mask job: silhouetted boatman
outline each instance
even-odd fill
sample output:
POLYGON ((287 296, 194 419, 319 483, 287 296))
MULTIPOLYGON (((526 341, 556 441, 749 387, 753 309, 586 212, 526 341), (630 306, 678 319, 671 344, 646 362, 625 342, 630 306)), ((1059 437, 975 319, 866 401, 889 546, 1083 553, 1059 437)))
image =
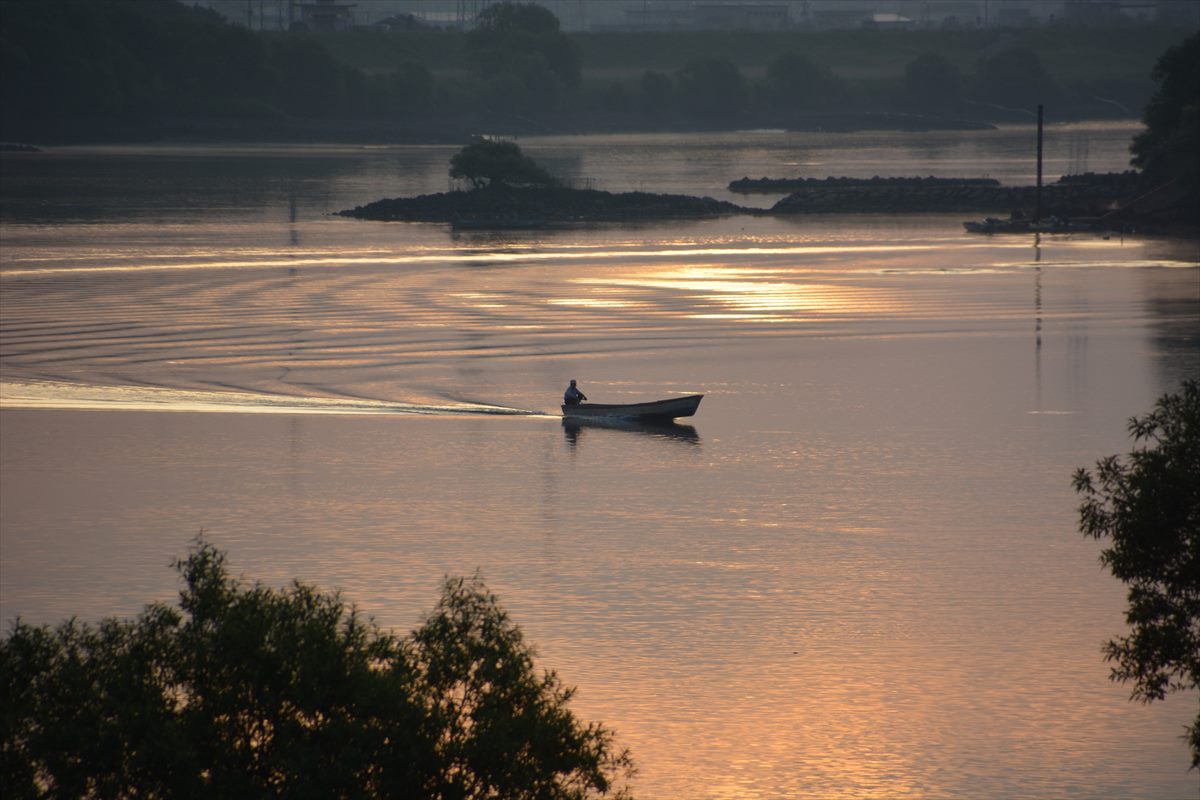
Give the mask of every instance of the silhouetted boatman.
POLYGON ((588 399, 576 386, 576 380, 572 379, 569 386, 564 393, 564 404, 571 406, 578 405, 579 403, 588 399))

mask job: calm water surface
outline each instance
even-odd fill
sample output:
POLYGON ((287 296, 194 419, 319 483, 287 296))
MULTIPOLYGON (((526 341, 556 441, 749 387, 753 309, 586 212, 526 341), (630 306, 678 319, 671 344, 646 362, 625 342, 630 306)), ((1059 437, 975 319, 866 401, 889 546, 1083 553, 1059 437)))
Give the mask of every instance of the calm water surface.
MULTIPOLYGON (((1195 797, 1200 791, 1178 735, 1195 711, 1194 696, 1144 708, 1108 680, 1099 645, 1122 630, 1123 590, 1097 563, 1099 547, 1076 534, 1072 469, 1129 447, 1124 421, 1200 369, 1200 272, 1195 243, 1092 236, 968 237, 955 216, 739 219, 503 234, 453 234, 441 225, 364 223, 327 214, 384 196, 444 190, 450 148, 225 148, 84 148, 3 158, 0 270, 0 616, 41 622, 131 614, 176 590, 169 564, 201 530, 249 577, 280 585, 295 576, 342 592, 385 626, 407 630, 434 604, 442 575, 481 571, 550 666, 578 688, 576 711, 614 727, 641 767, 634 787, 639 798, 905 797, 1195 797), (574 376, 593 400, 618 402, 705 391, 700 415, 671 430, 565 428, 555 413, 563 385, 574 376)), ((527 140, 522 146, 566 176, 608 189, 658 189, 731 198, 724 184, 741 175, 990 175, 1012 184, 1030 179, 1029 129, 969 134, 617 136, 527 140)), ((1051 128, 1048 173, 1124 169, 1128 126, 1051 128)))

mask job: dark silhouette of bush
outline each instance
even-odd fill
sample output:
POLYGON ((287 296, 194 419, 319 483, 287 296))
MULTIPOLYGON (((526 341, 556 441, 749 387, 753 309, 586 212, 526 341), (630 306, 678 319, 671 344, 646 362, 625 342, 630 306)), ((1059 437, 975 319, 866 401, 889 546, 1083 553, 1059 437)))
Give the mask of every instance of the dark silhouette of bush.
MULTIPOLYGON (((1133 698, 1147 702, 1163 699, 1168 692, 1200 689, 1200 381, 1186 381, 1178 393, 1161 396, 1151 414, 1130 419, 1129 431, 1135 442, 1147 442, 1149 446, 1133 449, 1124 461, 1114 455, 1097 462, 1094 473, 1081 468, 1074 475, 1074 487, 1084 498, 1079 510, 1081 532, 1092 538, 1107 540, 1109 545, 1102 553, 1100 562, 1129 587, 1126 620, 1132 632, 1105 644, 1106 660, 1114 662, 1111 679, 1134 684, 1133 698)), ((1192 768, 1200 767, 1200 713, 1187 732, 1192 768)))
POLYGON ((351 110, 351 103, 347 102, 348 77, 358 72, 345 67, 337 61, 316 41, 299 35, 276 38, 270 43, 269 60, 278 82, 278 100, 283 109, 294 116, 333 117, 351 110))
POLYGON ((272 78, 260 40, 251 32, 230 27, 215 13, 164 0, 65 0, 48 4, 34 0, 11 0, 2 4, 3 24, 0 28, 0 77, 5 111, 0 120, 6 135, 64 129, 82 122, 97 127, 185 113, 212 113, 212 109, 251 108, 271 88, 272 78))
POLYGON ((1045 69, 1037 53, 1027 47, 1012 47, 980 60, 977 65, 974 94, 978 101, 1034 113, 1038 104, 1055 104, 1061 98, 1061 90, 1053 78, 1045 69))
POLYGON ((1177 46, 1167 50, 1156 63, 1152 76, 1159 86, 1142 114, 1147 129, 1135 137, 1131 146, 1132 164, 1142 168, 1150 179, 1160 181, 1171 178, 1181 178, 1191 191, 1195 205, 1195 195, 1200 192, 1200 33, 1194 33, 1177 46))
POLYGON ((433 103, 434 83, 432 75, 424 65, 413 62, 406 62, 390 72, 382 75, 369 76, 367 85, 369 94, 366 105, 368 114, 375 117, 392 118, 408 116, 427 111, 433 103))
POLYGON ((676 95, 679 106, 684 113, 697 118, 711 120, 736 118, 745 109, 748 99, 748 88, 746 80, 735 64, 725 58, 692 60, 676 74, 676 95))
POLYGON ((433 81, 426 67, 407 63, 390 73, 368 75, 333 58, 321 44, 307 35, 263 35, 232 25, 213 12, 169 0, 5 0, 0 31, 0 86, 5 112, 0 118, 0 134, 5 138, 81 139, 156 135, 162 126, 189 120, 223 118, 247 121, 278 121, 285 117, 319 119, 405 116, 429 107, 433 81))
POLYGON ((924 53, 905 66, 905 87, 909 102, 913 108, 928 111, 951 110, 957 108, 962 101, 963 79, 961 72, 945 57, 936 53, 924 53))
POLYGON ((530 158, 524 155, 516 142, 481 139, 465 147, 451 158, 449 177, 468 180, 477 189, 489 186, 554 186, 559 182, 530 158))
POLYGON ((675 104, 675 85, 670 75, 657 71, 647 70, 640 76, 638 84, 638 104, 641 110, 655 114, 663 114, 672 110, 675 104))
POLYGON ((9 797, 326 797, 516 798, 577 800, 624 791, 617 784, 632 772, 628 753, 615 747, 611 731, 601 725, 580 723, 567 707, 572 694, 552 672, 537 673, 531 648, 479 578, 446 580, 439 603, 420 628, 404 638, 383 631, 339 598, 298 582, 283 590, 243 585, 229 575, 224 554, 202 541, 176 568, 184 581, 177 607, 153 604, 134 620, 107 619, 94 627, 71 620, 53 629, 16 623, 0 646, 0 778, 9 797))
POLYGON ((559 22, 552 12, 535 4, 503 2, 486 7, 478 16, 476 28, 468 34, 466 43, 468 59, 473 77, 482 84, 480 99, 484 106, 495 111, 514 111, 529 113, 555 110, 559 107, 564 92, 575 88, 580 84, 581 71, 580 60, 575 44, 559 30, 559 22))
POLYGON ((798 53, 787 53, 768 62, 765 81, 768 100, 775 109, 790 111, 809 111, 825 109, 832 98, 834 85, 831 71, 814 63, 805 55, 798 53))

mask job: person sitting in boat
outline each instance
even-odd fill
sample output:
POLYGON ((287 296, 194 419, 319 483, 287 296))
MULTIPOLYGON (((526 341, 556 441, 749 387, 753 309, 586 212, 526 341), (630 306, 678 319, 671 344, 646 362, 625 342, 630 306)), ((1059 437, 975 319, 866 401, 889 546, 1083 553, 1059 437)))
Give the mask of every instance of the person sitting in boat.
POLYGON ((572 406, 588 399, 577 387, 575 379, 571 379, 569 386, 564 393, 564 404, 572 406))

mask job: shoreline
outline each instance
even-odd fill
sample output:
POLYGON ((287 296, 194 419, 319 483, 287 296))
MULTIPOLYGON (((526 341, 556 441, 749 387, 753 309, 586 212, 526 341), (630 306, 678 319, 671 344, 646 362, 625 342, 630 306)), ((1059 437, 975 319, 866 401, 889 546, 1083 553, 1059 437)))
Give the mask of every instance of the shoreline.
MULTIPOLYGON (((5 141, 34 147, 100 144, 203 144, 240 143, 323 144, 346 143, 424 145, 460 144, 480 135, 507 138, 544 136, 708 132, 731 132, 768 129, 785 131, 843 133, 866 132, 988 131, 1008 123, 1004 121, 890 111, 832 111, 754 114, 726 120, 708 120, 685 117, 675 113, 631 112, 582 112, 536 115, 472 113, 399 119, 348 119, 330 120, 283 118, 198 117, 117 122, 81 119, 45 128, 5 131, 5 141)), ((1136 118, 1120 116, 1080 119, 1069 122, 1136 122, 1136 118)))

